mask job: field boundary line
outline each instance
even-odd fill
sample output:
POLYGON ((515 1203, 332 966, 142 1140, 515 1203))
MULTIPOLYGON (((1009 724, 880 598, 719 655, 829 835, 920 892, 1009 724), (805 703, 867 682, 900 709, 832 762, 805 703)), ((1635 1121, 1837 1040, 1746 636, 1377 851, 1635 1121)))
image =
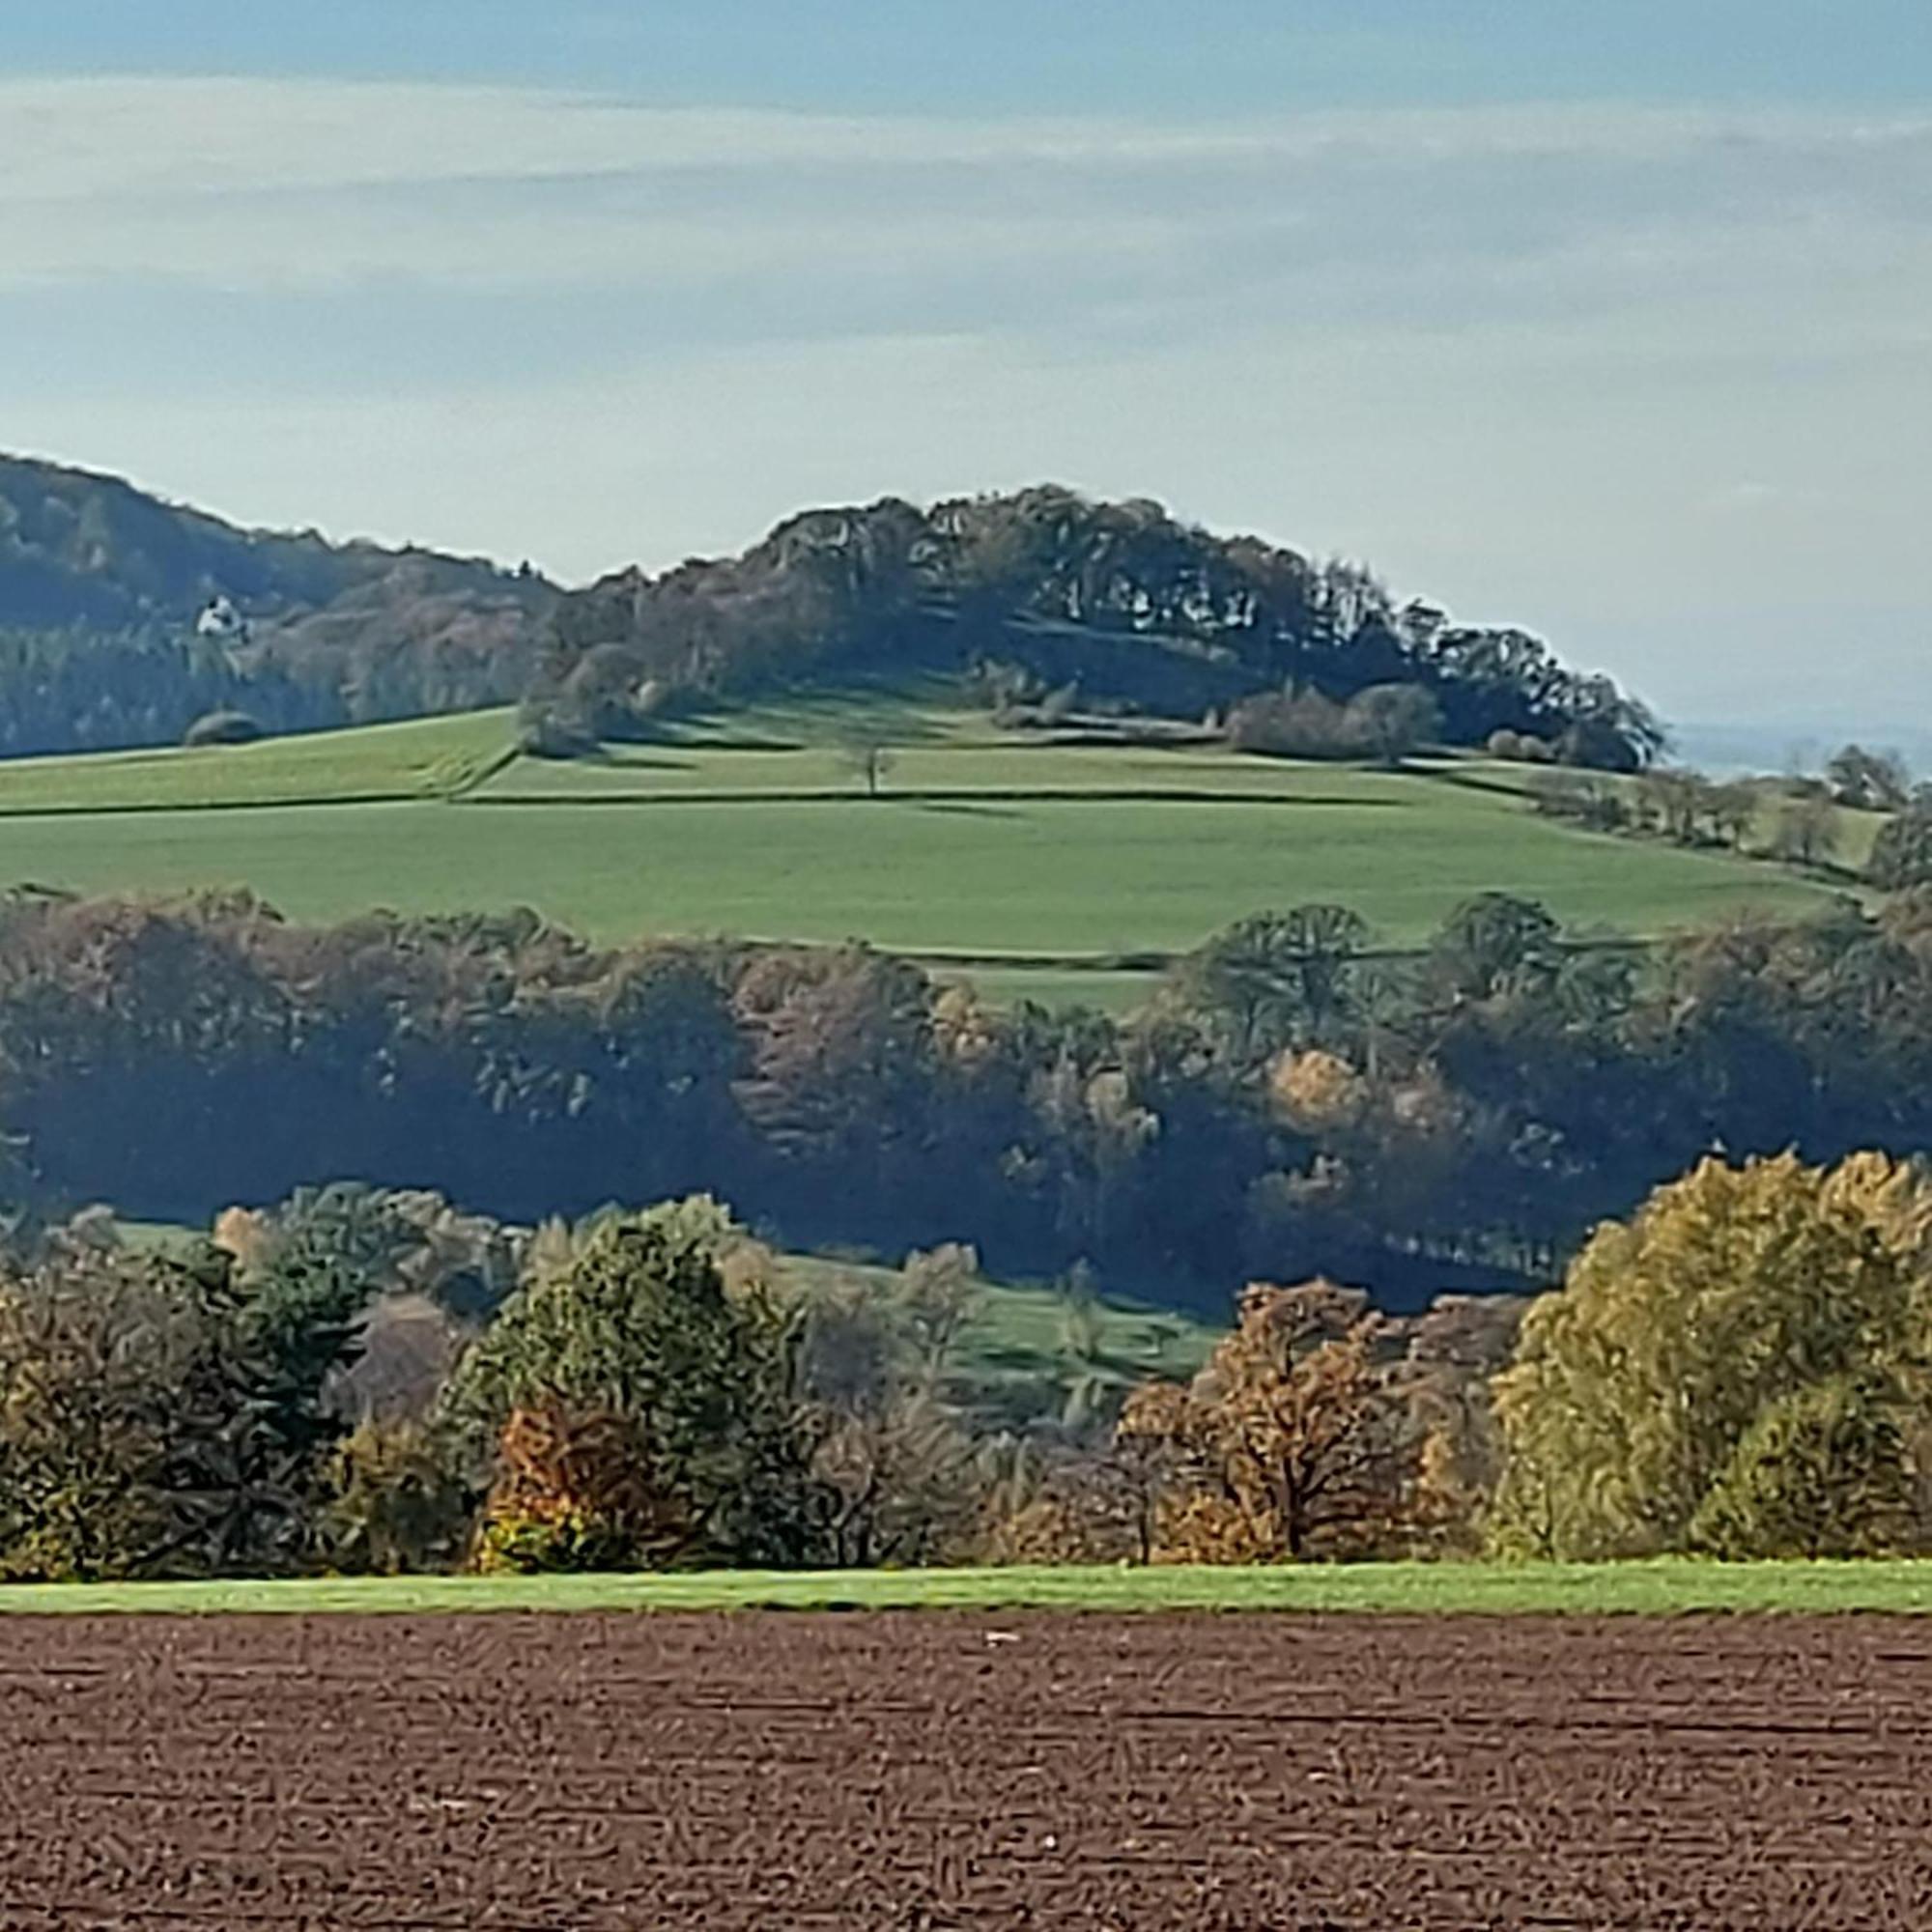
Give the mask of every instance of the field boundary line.
POLYGON ((972 804, 1031 803, 1053 804, 1249 805, 1277 808, 1396 810, 1409 809, 1410 802, 1403 799, 1318 797, 1291 794, 1122 787, 1059 789, 1043 787, 895 788, 871 797, 857 788, 820 789, 619 791, 608 788, 588 789, 582 793, 546 791, 496 792, 462 797, 461 803, 497 807, 522 807, 846 804, 884 807, 895 804, 972 804))
POLYGON ((27 807, 0 804, 0 820, 47 819, 62 821, 92 818, 276 810, 315 810, 339 806, 430 804, 445 803, 444 794, 417 789, 251 799, 210 799, 171 802, 27 807))

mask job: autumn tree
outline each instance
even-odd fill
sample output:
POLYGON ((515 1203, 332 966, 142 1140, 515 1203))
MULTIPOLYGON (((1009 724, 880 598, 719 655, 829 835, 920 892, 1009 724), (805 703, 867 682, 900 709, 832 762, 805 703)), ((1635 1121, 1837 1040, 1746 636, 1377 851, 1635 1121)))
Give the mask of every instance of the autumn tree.
POLYGON ((64 1252, 0 1286, 0 1570, 26 1578, 273 1574, 300 1569, 315 1558, 314 1523, 329 1455, 344 1430, 325 1394, 333 1376, 355 1357, 356 1316, 367 1291, 341 1270, 312 1267, 250 1279, 213 1249, 181 1261, 104 1250, 64 1252))
POLYGON ((800 1428, 795 1387, 799 1321, 768 1288, 753 1280, 728 1293, 719 1263, 729 1222, 710 1201, 695 1200, 593 1224, 567 1253, 533 1270, 462 1363, 445 1399, 445 1415, 497 1461, 497 1485, 485 1518, 483 1553, 520 1567, 580 1567, 586 1562, 658 1568, 718 1563, 786 1564, 812 1554, 807 1443, 800 1428))
POLYGON ((16 1279, 0 1288, 0 1573, 13 1579, 90 1579, 140 1576, 170 1537, 171 1520, 161 1478, 171 1440, 171 1370, 185 1348, 179 1333, 185 1312, 147 1269, 116 1266, 16 1279))
POLYGON ((1269 1562, 1363 1555, 1400 1544, 1411 1515, 1421 1446, 1409 1412, 1378 1354, 1382 1329, 1364 1294, 1317 1282, 1294 1290, 1253 1284, 1240 1298, 1237 1323, 1191 1384, 1148 1384, 1128 1398, 1120 1435, 1164 1449, 1173 1460, 1160 1505, 1157 1554, 1168 1561, 1269 1562))
POLYGON ((1495 1396, 1507 1461, 1493 1523, 1499 1548, 1573 1560, 1692 1550, 1729 1556, 1844 1555, 1893 1548, 1908 1532, 1914 1475, 1909 1428, 1923 1408, 1932 1276, 1932 1186, 1911 1169, 1877 1154, 1857 1154, 1833 1171, 1807 1167, 1791 1154, 1733 1168, 1714 1159, 1656 1194, 1631 1222, 1605 1224, 1570 1269, 1564 1289, 1533 1306, 1495 1396))
POLYGON ((1120 1432, 1104 1443, 1022 1439, 997 1446, 992 1462, 1004 1464, 985 1488, 983 1520, 975 1557, 985 1564, 1044 1567, 1151 1564, 1160 1552, 1163 1496, 1177 1461, 1165 1443, 1151 1435, 1120 1432))

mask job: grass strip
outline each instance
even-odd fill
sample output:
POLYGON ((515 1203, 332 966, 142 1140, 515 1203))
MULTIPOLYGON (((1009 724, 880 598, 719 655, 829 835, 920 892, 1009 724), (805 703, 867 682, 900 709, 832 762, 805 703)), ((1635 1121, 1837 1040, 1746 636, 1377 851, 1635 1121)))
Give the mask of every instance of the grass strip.
POLYGON ((118 1614, 827 1611, 902 1609, 1099 1612, 1195 1611, 1449 1615, 1531 1614, 1604 1615, 1924 1613, 1932 1610, 1932 1561, 1726 1564, 1674 1560, 1601 1565, 1376 1564, 1242 1569, 1009 1569, 938 1571, 395 1578, 0 1586, 0 1614, 118 1614))

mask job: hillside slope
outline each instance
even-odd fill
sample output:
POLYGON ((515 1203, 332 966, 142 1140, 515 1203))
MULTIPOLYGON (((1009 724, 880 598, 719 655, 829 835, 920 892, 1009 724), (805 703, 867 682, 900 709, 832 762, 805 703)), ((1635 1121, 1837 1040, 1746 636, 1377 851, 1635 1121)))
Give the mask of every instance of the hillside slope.
POLYGON ((465 708, 516 697, 528 683, 556 591, 541 579, 480 560, 360 542, 334 544, 316 533, 252 531, 153 497, 118 478, 28 459, 0 456, 0 752, 14 754, 172 742, 194 717, 217 708, 242 708, 275 730, 465 708))
MULTIPOLYGON (((1182 524, 1154 501, 1096 502, 1053 486, 916 506, 899 499, 804 511, 734 558, 692 561, 655 577, 635 568, 566 594, 526 568, 299 532, 254 531, 148 495, 120 478, 24 458, 0 456, 0 756, 170 744, 209 712, 239 711, 273 732, 524 702, 530 742, 576 750, 628 735, 696 704, 881 679, 941 678, 960 699, 1000 714, 1043 707, 1213 724, 1253 748, 1300 753, 1313 726, 1335 738, 1334 708, 1395 703, 1408 739, 1475 747, 1500 734, 1533 738, 1566 763, 1635 770, 1662 741, 1654 718, 1608 679, 1567 667, 1542 640, 1515 628, 1462 625, 1426 601, 1398 604, 1366 569, 1182 524)), ((1364 712, 1350 743, 1370 744, 1376 731, 1364 712)))

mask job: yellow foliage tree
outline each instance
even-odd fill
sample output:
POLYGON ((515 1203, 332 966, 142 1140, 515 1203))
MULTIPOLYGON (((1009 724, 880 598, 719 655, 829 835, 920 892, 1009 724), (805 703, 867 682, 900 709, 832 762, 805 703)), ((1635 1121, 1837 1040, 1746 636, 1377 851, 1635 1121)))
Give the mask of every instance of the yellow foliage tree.
POLYGON ((1268 1077, 1269 1095, 1278 1113, 1292 1124, 1307 1131, 1351 1126, 1361 1118, 1371 1096, 1368 1084, 1346 1058, 1324 1049, 1311 1048, 1302 1051, 1285 1050, 1269 1065, 1268 1077))
POLYGON ((1842 1555, 1889 1549, 1910 1537, 1918 1452, 1911 1433, 1924 1403, 1932 1291, 1932 1186, 1908 1165, 1862 1153, 1827 1172, 1787 1155, 1734 1168, 1714 1159, 1656 1194, 1629 1224, 1605 1224, 1574 1264, 1564 1289, 1530 1309, 1512 1363, 1494 1384, 1506 1463, 1491 1531, 1500 1551, 1577 1560, 1691 1550, 1727 1556, 1842 1555))

